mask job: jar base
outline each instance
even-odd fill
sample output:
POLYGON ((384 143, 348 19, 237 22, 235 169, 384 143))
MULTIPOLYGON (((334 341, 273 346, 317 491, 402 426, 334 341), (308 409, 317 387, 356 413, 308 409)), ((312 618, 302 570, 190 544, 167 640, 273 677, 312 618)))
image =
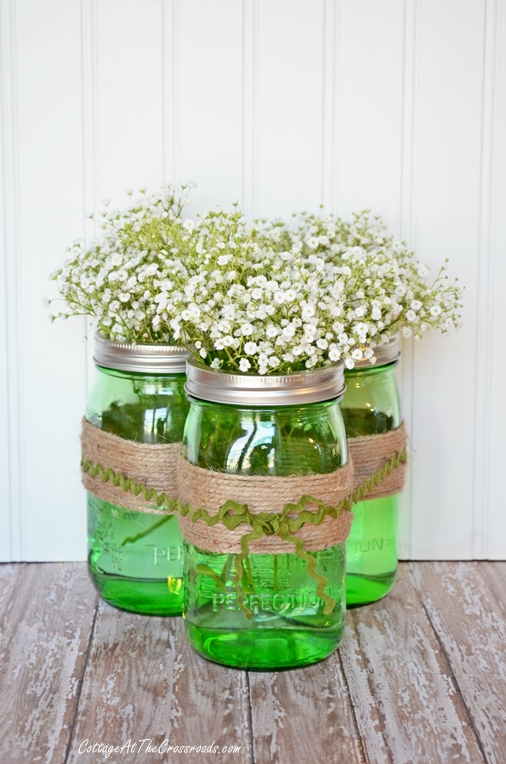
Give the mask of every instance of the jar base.
POLYGON ((372 576, 368 576, 361 574, 347 573, 346 578, 346 604, 347 608, 360 606, 370 604, 383 598, 388 595, 395 583, 397 570, 383 575, 372 576))
POLYGON ((344 623, 336 630, 322 634, 309 634, 307 630, 291 629, 257 629, 233 631, 196 627, 186 621, 187 636, 192 647, 207 660, 234 668, 263 671, 298 668, 318 662, 326 658, 338 648, 344 631, 344 623))
POLYGON ((96 589, 104 601, 119 609, 143 615, 158 616, 180 616, 182 611, 182 579, 174 580, 176 592, 170 592, 167 579, 153 580, 134 579, 96 572, 89 565, 88 570, 91 579, 96 589))

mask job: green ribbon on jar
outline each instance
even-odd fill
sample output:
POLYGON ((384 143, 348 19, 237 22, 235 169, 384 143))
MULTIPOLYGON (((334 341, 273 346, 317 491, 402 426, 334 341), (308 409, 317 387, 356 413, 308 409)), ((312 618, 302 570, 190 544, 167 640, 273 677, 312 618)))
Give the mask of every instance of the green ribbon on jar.
MULTIPOLYGON (((239 605, 249 619, 253 614, 244 604, 240 585, 244 563, 251 552, 250 544, 255 547, 255 553, 275 553, 286 552, 286 544, 294 544, 294 554, 306 563, 308 575, 316 581, 316 593, 324 602, 324 614, 330 614, 336 605, 335 600, 325 592, 328 579, 316 570, 316 559, 309 552, 330 547, 347 538, 351 525, 353 505, 360 501, 396 470, 407 462, 407 448, 405 447, 381 465, 375 472, 352 490, 346 488, 345 495, 334 505, 305 491, 298 501, 286 501, 279 512, 252 512, 248 503, 229 499, 220 504, 217 512, 210 512, 201 506, 194 510, 192 503, 157 490, 141 480, 137 481, 122 473, 83 457, 81 464, 83 474, 96 479, 94 492, 100 496, 99 480, 105 485, 109 483, 136 497, 142 497, 146 504, 155 508, 164 508, 165 513, 178 513, 183 535, 202 549, 217 552, 216 543, 230 553, 237 543, 235 555, 235 584, 239 605), (218 534, 205 532, 220 524, 233 536, 224 535, 217 527, 218 534), (243 525, 249 525, 252 530, 242 534, 238 529, 243 525)), ((237 484, 238 479, 244 483, 253 479, 256 485, 250 484, 257 492, 260 483, 265 483, 272 501, 276 486, 287 486, 292 492, 295 483, 312 488, 319 484, 327 489, 338 478, 344 488, 353 478, 351 463, 331 474, 297 476, 284 478, 270 477, 245 477, 213 472, 191 465, 181 457, 179 473, 181 486, 189 471, 207 472, 213 479, 237 484)), ((197 501, 197 506, 208 501, 197 501)))

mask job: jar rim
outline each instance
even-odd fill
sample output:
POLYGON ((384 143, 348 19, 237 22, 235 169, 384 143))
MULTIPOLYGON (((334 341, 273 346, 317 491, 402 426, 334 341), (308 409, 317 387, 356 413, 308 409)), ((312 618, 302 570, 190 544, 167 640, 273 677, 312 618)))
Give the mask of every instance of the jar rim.
POLYGON ((190 356, 187 361, 187 380, 185 386, 187 394, 193 398, 218 403, 245 405, 265 405, 288 406, 313 403, 342 398, 346 388, 344 377, 344 362, 311 370, 278 375, 262 375, 216 370, 202 364, 190 356))
POLYGON ((352 370, 366 370, 389 364, 399 359, 401 354, 400 341, 400 332, 396 332, 385 344, 374 347, 374 355, 376 359, 373 365, 366 358, 356 362, 352 370))
POLYGON ((94 361, 97 366, 115 370, 148 374, 176 374, 185 373, 188 353, 183 347, 175 345, 131 343, 108 340, 96 332, 95 337, 94 361))

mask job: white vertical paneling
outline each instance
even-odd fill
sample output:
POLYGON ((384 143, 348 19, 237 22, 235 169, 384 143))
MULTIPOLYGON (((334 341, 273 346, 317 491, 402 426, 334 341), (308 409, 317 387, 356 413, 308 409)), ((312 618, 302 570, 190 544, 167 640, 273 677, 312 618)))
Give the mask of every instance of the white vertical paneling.
POLYGON ((243 0, 242 41, 242 71, 243 75, 242 88, 242 132, 243 136, 242 153, 242 191, 241 200, 245 214, 252 218, 258 214, 258 112, 259 58, 258 44, 259 36, 259 0, 243 0))
POLYGON ((322 179, 321 202, 328 211, 335 211, 337 196, 338 136, 338 117, 337 106, 340 94, 339 85, 339 54, 338 37, 340 26, 340 0, 324 0, 323 19, 323 118, 322 131, 322 179))
POLYGON ((403 74, 403 0, 389 0, 385 3, 375 3, 370 0, 356 0, 352 3, 342 3, 340 15, 339 43, 339 152, 337 202, 339 214, 344 215, 367 207, 385 216, 394 231, 399 227, 399 189, 401 170, 403 74))
POLYGON ((4 531, 1 535, 0 546, 0 560, 20 559, 22 552, 23 508, 22 501, 22 460, 20 368, 19 237, 19 175, 18 132, 17 69, 17 36, 15 6, 14 0, 0 4, 0 62, 1 152, 0 158, 1 182, 1 210, 2 299, 3 303, 0 320, 1 337, 0 404, 0 518, 4 531))
POLYGON ((406 239, 420 258, 435 267, 448 255, 452 271, 466 286, 463 333, 446 339, 430 334, 415 348, 405 341, 400 376, 404 408, 412 443, 411 481, 400 521, 401 556, 421 559, 506 557, 506 517, 503 484, 506 369, 506 329, 500 313, 506 282, 506 0, 353 0, 157 0, 147 4, 144 0, 4 0, 0 3, 1 67, 1 195, 3 306, 0 315, 0 521, 0 559, 83 559, 85 555, 84 495, 80 485, 78 432, 86 390, 95 373, 83 342, 84 320, 48 324, 40 301, 52 289, 46 275, 64 259, 65 245, 83 234, 87 240, 97 232, 84 213, 96 211, 103 196, 124 204, 123 190, 194 178, 198 182, 193 210, 200 211, 239 199, 248 215, 289 215, 293 210, 316 209, 320 202, 342 215, 367 206, 384 215, 394 233, 406 239))
MULTIPOLYGON (((410 246, 416 249, 416 165, 418 126, 419 42, 419 0, 406 0, 404 5, 403 32, 403 92, 402 115, 401 168, 399 233, 402 240, 409 242, 410 246)), ((401 358, 398 371, 403 416, 407 424, 408 432, 412 432, 414 398, 413 394, 414 372, 414 343, 410 341, 403 341, 401 358)), ((412 479, 413 459, 411 458, 408 465, 406 483, 401 500, 398 521, 398 554, 401 559, 409 559, 411 554, 412 508, 412 479)))
POLYGON ((43 298, 50 290, 48 275, 64 258, 65 246, 82 232, 81 92, 80 45, 80 8, 77 0, 54 0, 41 4, 18 0, 16 4, 19 174, 19 239, 18 243, 20 376, 17 385, 23 403, 19 434, 24 449, 21 468, 23 535, 21 558, 31 560, 67 560, 83 558, 85 551, 85 532, 83 498, 79 477, 79 423, 85 399, 85 359, 83 342, 84 322, 79 319, 51 326, 42 305, 43 298))
POLYGON ((257 159, 259 214, 289 215, 294 210, 317 208, 321 201, 322 186, 323 82, 323 30, 324 8, 323 0, 259 0, 258 64, 258 134, 257 159))
POLYGON ((178 153, 179 131, 178 106, 179 78, 179 27, 178 0, 161 0, 162 19, 161 23, 162 43, 162 160, 163 182, 167 183, 179 181, 178 153))
MULTIPOLYGON (((99 129, 98 86, 99 71, 98 66, 98 15, 97 0, 80 0, 81 9, 80 28, 81 58, 81 92, 82 126, 81 134, 82 146, 82 161, 83 235, 86 246, 99 235, 99 224, 90 218, 90 213, 96 213, 99 208, 100 192, 99 163, 99 129)), ((93 343, 91 322, 86 320, 85 354, 86 358, 86 389, 88 394, 95 379, 95 369, 93 361, 93 343)))
POLYGON ((168 9, 159 2, 148 3, 143 0, 101 0, 97 3, 98 19, 98 88, 100 180, 100 189, 103 197, 112 199, 115 204, 124 204, 127 200, 123 192, 128 188, 157 187, 162 183, 164 171, 164 119, 167 109, 164 99, 165 74, 162 70, 163 55, 162 43, 168 9))
POLYGON ((489 358, 487 367, 481 370, 482 375, 489 375, 489 407, 487 419, 489 437, 488 458, 489 469, 488 473, 489 487, 487 499, 487 512, 484 531, 487 539, 486 556, 492 559, 506 559, 506 504, 504 484, 504 471, 506 416, 504 397, 506 386, 506 321, 502 312, 506 290, 506 260, 504 253, 506 238, 506 22, 506 4, 501 0, 493 9, 497 14, 496 35, 492 43, 495 47, 495 62, 490 62, 491 85, 493 90, 490 96, 494 103, 494 109, 489 117, 489 123, 491 151, 488 158, 491 163, 490 171, 490 251, 492 255, 489 288, 490 311, 492 319, 490 330, 489 358))
POLYGON ((448 339, 429 334, 415 349, 414 410, 411 435, 413 447, 412 557, 416 559, 465 559, 473 556, 473 500, 475 463, 481 457, 477 451, 474 417, 476 401, 476 327, 478 315, 477 271, 480 236, 480 190, 482 147, 482 118, 483 52, 485 4, 467 0, 447 0, 444 4, 433 0, 424 0, 420 5, 420 37, 416 184, 416 244, 418 256, 434 268, 447 256, 451 258, 451 273, 459 275, 466 286, 464 318, 464 331, 448 339))
POLYGON ((486 0, 483 43, 482 109, 481 162, 478 257, 476 362, 475 453, 473 558, 488 557, 490 503, 490 455, 491 394, 493 304, 492 295, 492 247, 493 225, 492 206, 494 171, 497 43, 497 0, 486 0))
POLYGON ((199 181, 193 210, 203 211, 219 204, 229 207, 232 200, 240 200, 242 189, 242 150, 243 104, 242 99, 243 65, 242 51, 243 35, 243 4, 234 0, 214 0, 211 11, 207 0, 185 0, 179 7, 178 61, 179 81, 178 90, 179 138, 178 147, 180 176, 183 181, 189 178, 199 181))

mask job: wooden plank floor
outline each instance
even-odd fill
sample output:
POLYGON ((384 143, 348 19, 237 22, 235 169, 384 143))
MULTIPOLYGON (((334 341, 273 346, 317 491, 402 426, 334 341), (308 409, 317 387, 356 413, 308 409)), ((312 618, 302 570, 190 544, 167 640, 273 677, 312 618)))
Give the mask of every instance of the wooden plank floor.
POLYGON ((11 564, 0 566, 0 764, 95 764, 99 762, 233 762, 237 764, 450 764, 506 764, 506 562, 413 563, 401 564, 398 582, 389 597, 371 606, 349 611, 347 632, 339 651, 320 664, 301 670, 269 673, 243 672, 216 666, 200 658, 186 643, 182 619, 148 618, 118 611, 99 601, 81 563, 11 564), (167 739, 171 746, 217 746, 216 753, 176 752, 162 755, 153 750, 167 739), (85 749, 101 742, 106 745, 106 753, 85 749), (121 752, 109 751, 109 747, 128 746, 121 752))

